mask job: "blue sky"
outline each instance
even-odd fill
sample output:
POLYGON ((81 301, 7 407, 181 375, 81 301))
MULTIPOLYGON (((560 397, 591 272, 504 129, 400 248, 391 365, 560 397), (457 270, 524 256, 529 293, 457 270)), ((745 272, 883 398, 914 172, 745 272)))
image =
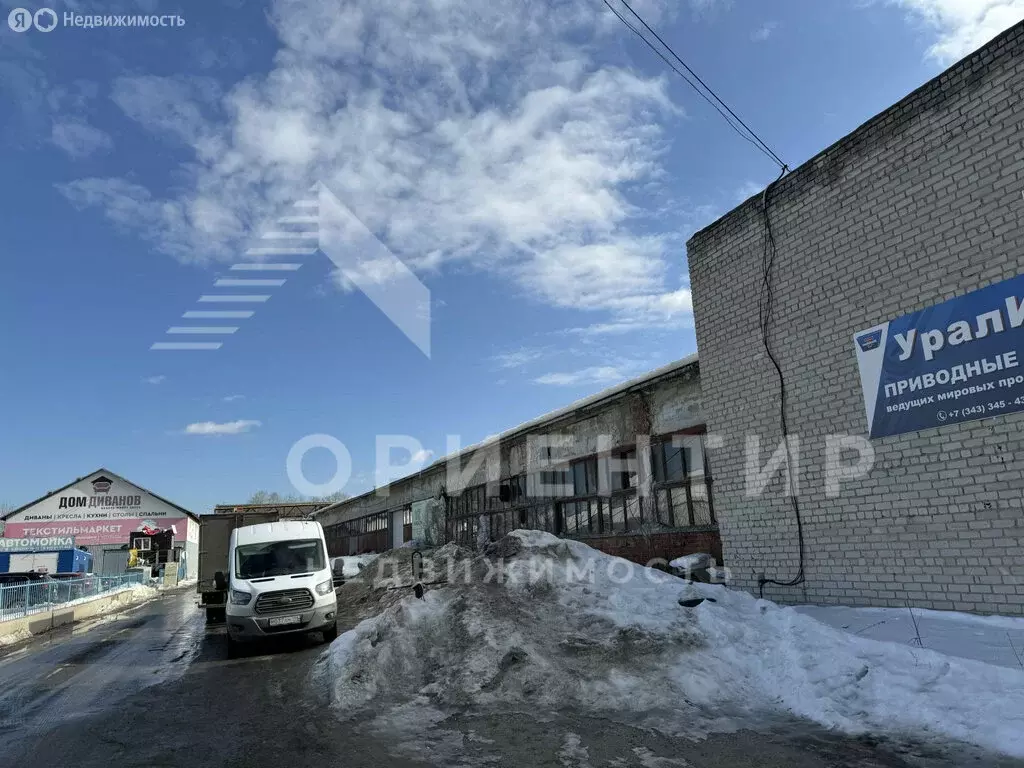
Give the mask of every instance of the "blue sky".
MULTIPOLYGON (((0 387, 0 503, 21 504, 103 465, 198 512, 262 489, 294 492, 284 467, 290 448, 305 435, 324 432, 344 442, 353 457, 352 494, 372 486, 376 434, 410 434, 422 445, 419 461, 442 455, 449 433, 467 444, 694 351, 684 244, 688 236, 757 191, 777 174, 773 165, 735 134, 596 0, 557 0, 553 3, 343 2, 304 0, 158 3, 54 3, 57 13, 180 13, 183 27, 0 31, 0 131, 6 151, 0 197, 5 220, 0 387), (257 233, 320 180, 431 290, 433 347, 429 360, 321 254, 309 255, 216 352, 150 351, 239 260, 257 233)), ((791 166, 795 167, 1024 15, 1022 0, 637 1, 634 6, 791 166)), ((316 450, 303 465, 309 481, 324 482, 334 466, 328 453, 316 450)), ((388 281, 368 268, 362 279, 388 281)))

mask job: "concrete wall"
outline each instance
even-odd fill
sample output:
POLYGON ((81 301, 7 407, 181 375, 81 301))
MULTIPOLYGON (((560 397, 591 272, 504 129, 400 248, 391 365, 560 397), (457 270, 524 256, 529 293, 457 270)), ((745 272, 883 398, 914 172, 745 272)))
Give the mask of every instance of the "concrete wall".
MULTIPOLYGON (((155 591, 151 593, 141 593, 128 588, 108 595, 102 595, 73 605, 59 606, 50 611, 35 612, 29 615, 0 622, 0 638, 16 637, 20 640, 30 635, 42 634, 64 625, 120 611, 156 596, 155 591)), ((5 643, 0 639, 0 647, 5 643)))
MULTIPOLYGON (((766 596, 779 600, 923 607, 1024 614, 1024 428, 1024 416, 1016 415, 949 426, 874 441, 876 464, 868 479, 845 487, 839 499, 825 498, 823 470, 824 437, 832 432, 866 436, 867 428, 852 339, 856 331, 1010 277, 1024 270, 1024 149, 1021 103, 1024 96, 1024 27, 1019 25, 787 176, 771 192, 770 214, 776 241, 774 345, 787 381, 790 430, 801 437, 800 502, 806 527, 806 584, 796 588, 766 587, 766 596)), ((744 434, 753 433, 775 448, 780 436, 778 381, 762 346, 758 314, 764 229, 759 195, 691 239, 688 246, 704 402, 709 432, 722 435, 726 443, 710 457, 716 472, 715 501, 727 561, 738 584, 755 591, 759 573, 784 581, 797 573, 798 553, 794 515, 777 479, 764 498, 744 497, 744 434)))

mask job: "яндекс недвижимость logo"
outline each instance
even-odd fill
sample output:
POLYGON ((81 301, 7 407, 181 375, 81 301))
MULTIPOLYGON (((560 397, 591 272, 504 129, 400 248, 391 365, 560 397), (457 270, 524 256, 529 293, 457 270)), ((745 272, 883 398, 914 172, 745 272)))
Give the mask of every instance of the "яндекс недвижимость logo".
POLYGON ((49 32, 56 28, 58 21, 57 13, 53 9, 44 7, 34 12, 20 7, 11 10, 8 15, 8 25, 14 32, 26 32, 33 27, 42 32, 49 32))

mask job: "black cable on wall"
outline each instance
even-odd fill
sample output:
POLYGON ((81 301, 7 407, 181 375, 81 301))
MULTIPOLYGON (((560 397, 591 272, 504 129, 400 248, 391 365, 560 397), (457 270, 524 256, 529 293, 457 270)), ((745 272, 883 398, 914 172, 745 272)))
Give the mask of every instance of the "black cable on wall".
POLYGON ((766 578, 763 574, 758 579, 759 595, 763 598, 765 585, 770 584, 785 587, 797 586, 805 581, 805 541, 801 512, 796 493, 797 486, 793 468, 793 458, 789 442, 789 432, 787 414, 787 398, 785 376, 770 344, 774 306, 773 272, 776 253, 776 245, 769 210, 771 191, 787 172, 784 168, 778 178, 763 191, 762 198, 762 212, 764 229, 762 263, 762 281, 758 304, 761 335, 766 353, 776 372, 779 384, 781 433, 786 446, 789 495, 797 526, 799 557, 798 573, 791 579, 787 581, 766 578))

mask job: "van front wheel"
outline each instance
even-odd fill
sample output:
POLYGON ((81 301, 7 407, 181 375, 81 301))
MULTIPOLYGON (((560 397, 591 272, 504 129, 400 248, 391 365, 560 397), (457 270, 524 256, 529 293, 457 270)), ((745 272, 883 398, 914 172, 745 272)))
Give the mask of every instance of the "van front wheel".
POLYGON ((338 630, 336 622, 332 622, 329 626, 324 628, 322 631, 324 642, 328 644, 334 641, 338 636, 338 630))

